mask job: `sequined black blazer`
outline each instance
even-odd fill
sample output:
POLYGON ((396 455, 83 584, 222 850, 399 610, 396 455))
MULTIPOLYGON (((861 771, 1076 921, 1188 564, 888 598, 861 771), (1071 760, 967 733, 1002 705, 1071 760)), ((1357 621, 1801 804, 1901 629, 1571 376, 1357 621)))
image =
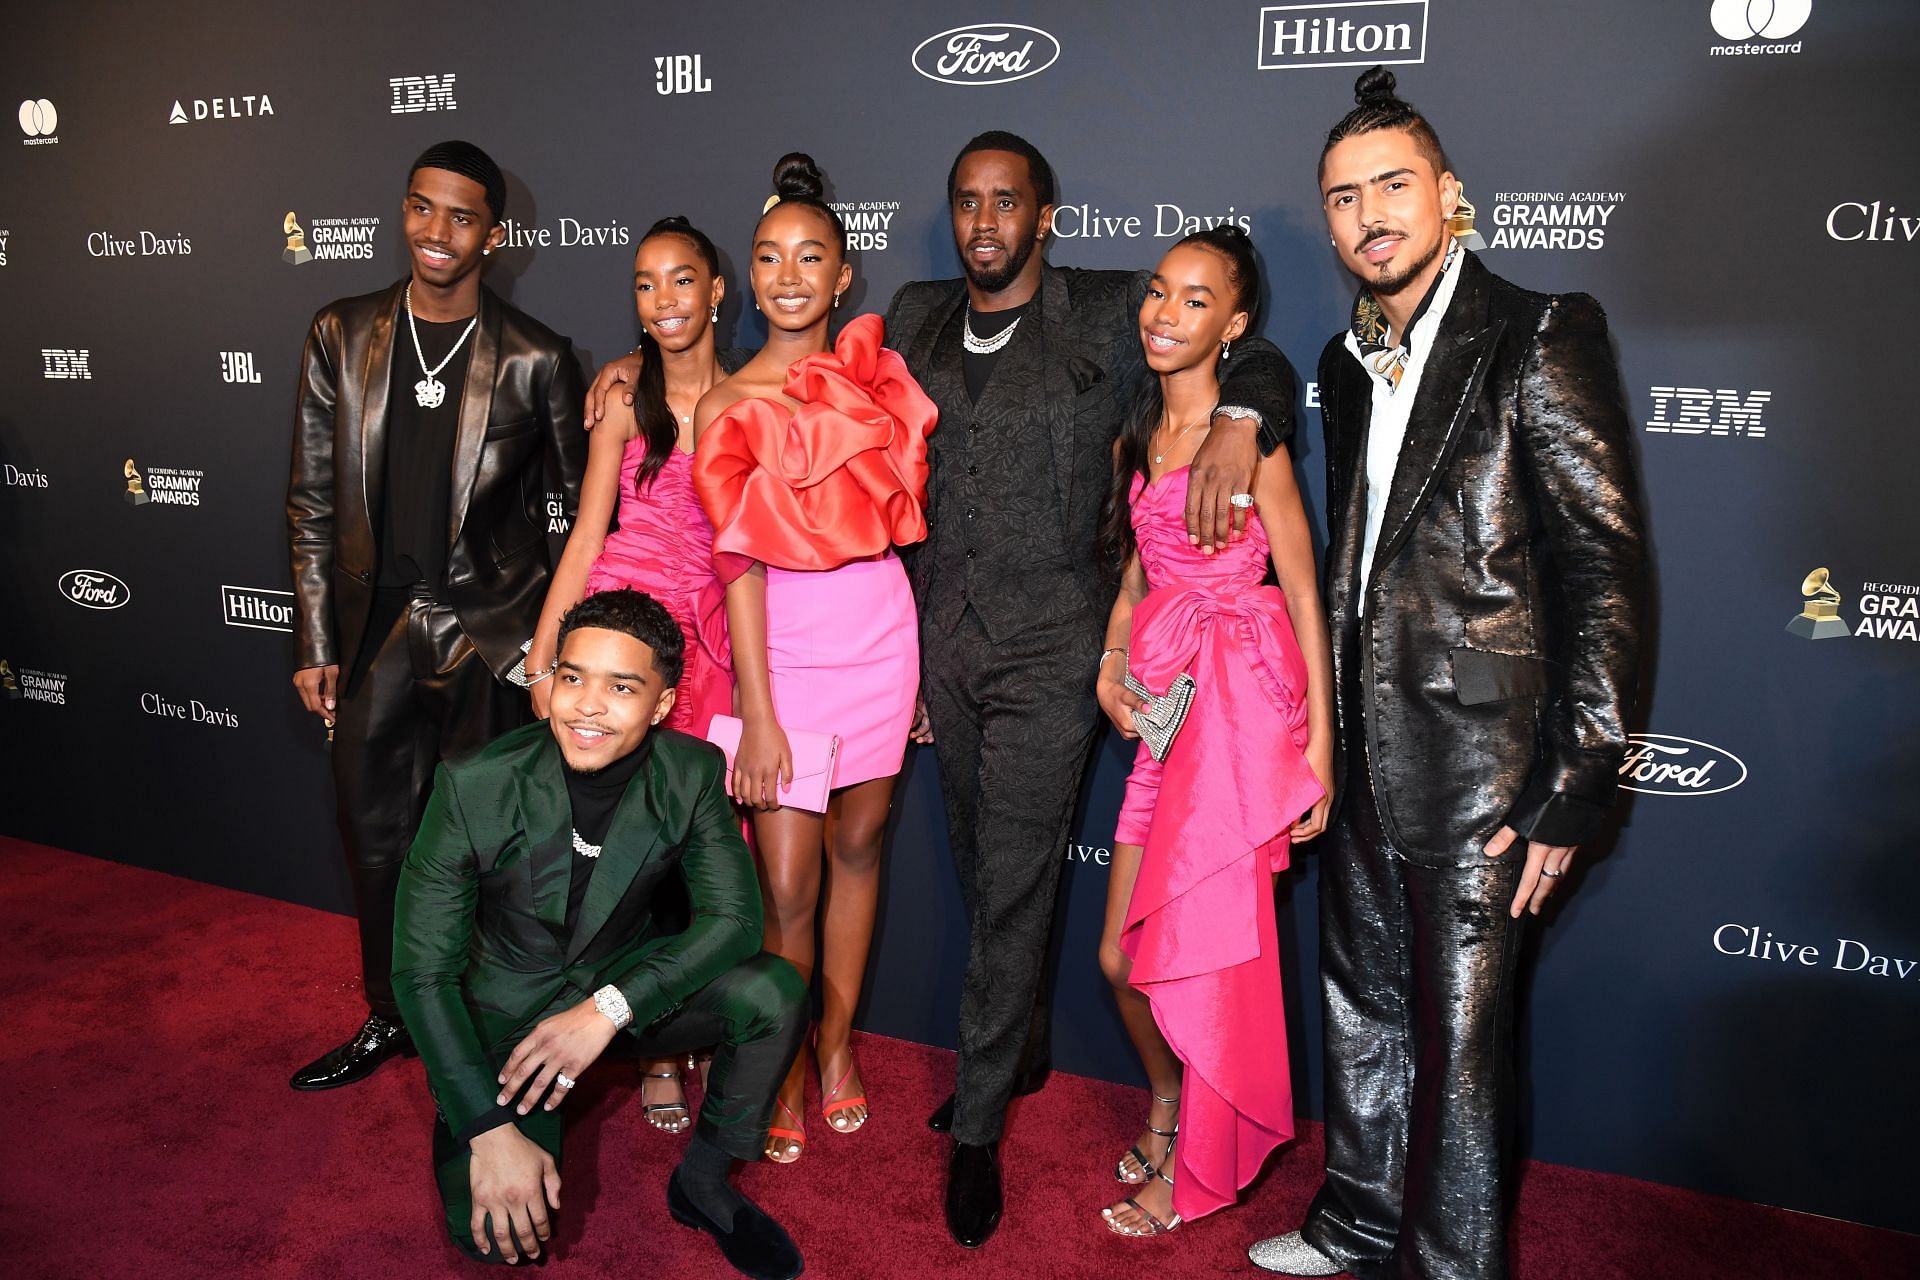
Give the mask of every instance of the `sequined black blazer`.
POLYGON ((1342 776, 1355 750, 1367 753, 1386 832, 1412 860, 1427 865, 1470 864, 1502 823, 1547 844, 1577 844, 1594 838, 1606 818, 1623 758, 1643 620, 1645 549, 1629 421, 1602 310, 1586 294, 1543 295, 1516 288, 1468 256, 1425 368, 1395 473, 1364 602, 1358 592, 1365 525, 1365 444, 1371 409, 1370 378, 1336 336, 1323 351, 1318 372, 1326 440, 1329 543, 1324 582, 1334 646, 1342 776))

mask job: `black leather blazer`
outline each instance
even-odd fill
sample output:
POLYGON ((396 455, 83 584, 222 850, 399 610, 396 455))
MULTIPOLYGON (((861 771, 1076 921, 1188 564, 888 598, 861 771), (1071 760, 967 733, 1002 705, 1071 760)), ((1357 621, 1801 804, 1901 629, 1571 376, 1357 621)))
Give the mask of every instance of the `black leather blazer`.
MULTIPOLYGON (((895 294, 885 320, 886 344, 901 354, 913 376, 939 408, 943 426, 956 430, 980 411, 1019 409, 1048 434, 1063 546, 1075 562, 1075 574, 1094 616, 1104 621, 1112 604, 1117 567, 1104 565, 1096 551, 1102 509, 1111 485, 1113 445, 1146 368, 1136 322, 1150 273, 1045 267, 1036 300, 1042 338, 1037 358, 1012 363, 1005 357, 979 407, 967 397, 962 370, 960 328, 966 295, 964 279, 910 282, 895 294)), ((1269 454, 1292 434, 1297 383, 1292 367, 1273 344, 1254 337, 1239 342, 1222 373, 1221 403, 1247 407, 1261 414, 1260 447, 1269 454)), ((907 566, 924 609, 935 540, 931 537, 910 553, 907 566)), ((948 516, 941 504, 942 475, 937 465, 929 483, 928 525, 948 516)))
MULTIPOLYGON (((497 676, 513 668, 538 616, 550 575, 544 506, 547 474, 563 489, 569 517, 576 510, 587 451, 581 420, 583 381, 569 341, 484 289, 462 396, 453 463, 445 595, 467 636, 497 676)), ((317 313, 307 338, 296 404, 288 506, 295 608, 296 669, 337 664, 350 671, 366 627, 378 565, 376 530, 383 497, 388 388, 398 335, 405 358, 413 358, 404 336, 403 280, 383 291, 333 302, 317 313)))
POLYGON ((1481 846, 1504 822, 1529 839, 1570 846, 1593 838, 1605 820, 1624 755, 1642 618, 1645 551, 1628 417, 1602 311, 1589 296, 1532 294, 1494 275, 1469 253, 1424 371, 1392 483, 1365 600, 1357 595, 1365 519, 1365 448, 1371 409, 1370 378, 1336 336, 1323 351, 1318 372, 1326 436, 1329 541, 1325 587, 1334 654, 1343 775, 1348 751, 1365 750, 1386 830, 1399 848, 1423 865, 1456 865, 1482 860, 1481 846), (1348 682, 1358 687, 1362 706, 1348 705, 1348 682))

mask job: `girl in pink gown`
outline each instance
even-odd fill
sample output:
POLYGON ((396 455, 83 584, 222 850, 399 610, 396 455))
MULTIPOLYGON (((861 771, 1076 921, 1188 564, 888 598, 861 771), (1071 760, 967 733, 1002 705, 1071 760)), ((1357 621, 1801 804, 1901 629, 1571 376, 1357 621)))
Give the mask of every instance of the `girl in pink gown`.
MULTIPOLYGON (((756 227, 751 278, 756 301, 768 318, 768 341, 762 351, 700 402, 694 484, 715 527, 715 561, 728 584, 726 600, 742 723, 732 782, 736 799, 753 808, 766 912, 765 950, 789 959, 805 978, 822 972, 822 1011, 814 1043, 824 1118, 832 1130, 849 1134, 865 1124, 869 1106, 853 1058, 851 1035, 877 909, 881 847, 892 793, 914 716, 919 674, 917 625, 911 591, 893 548, 925 538, 926 437, 937 413, 895 353, 882 347, 879 316, 851 318, 829 349, 832 314, 852 280, 838 217, 821 199, 821 177, 808 156, 789 155, 775 169, 776 198, 756 227), (796 763, 789 730, 839 736, 841 743, 826 814, 779 804, 779 785, 792 780, 796 763)), ((782 1164, 798 1158, 805 1142, 802 1099, 807 1052, 801 1052, 777 1099, 766 1155, 782 1164)))
POLYGON ((1098 698, 1124 737, 1137 737, 1132 717, 1186 674, 1194 682, 1191 707, 1161 761, 1141 742, 1118 821, 1100 957, 1152 1086, 1148 1126, 1114 1168, 1115 1178, 1140 1190, 1103 1210, 1108 1228, 1123 1235, 1158 1235, 1232 1202, 1273 1150, 1294 1135, 1273 887, 1293 841, 1320 834, 1330 801, 1332 737, 1330 651, 1306 518, 1285 449, 1258 465, 1244 535, 1210 556, 1189 544, 1184 517, 1189 462, 1205 435, 1218 397, 1217 365, 1247 326, 1259 286, 1252 246, 1240 228, 1228 226, 1189 235, 1160 262, 1139 317, 1152 382, 1120 440, 1107 540, 1127 561, 1100 666, 1098 698), (1144 703, 1124 686, 1129 673, 1150 692, 1144 703), (1263 586, 1270 559, 1280 586, 1263 586))
MULTIPOLYGON (((655 222, 635 248, 634 297, 642 327, 633 405, 610 394, 604 419, 589 435, 589 459, 577 515, 548 594, 526 663, 536 715, 547 715, 549 679, 561 616, 583 596, 622 586, 646 592, 664 605, 684 632, 685 667, 663 726, 704 738, 712 716, 732 712, 732 682, 724 613, 724 590, 711 565, 713 530, 692 488, 693 412, 699 400, 738 360, 716 355, 713 322, 726 289, 709 239, 681 216, 655 222)), ((675 1061, 643 1062, 642 1105, 649 1122, 669 1132, 680 1132, 692 1124, 675 1061)))

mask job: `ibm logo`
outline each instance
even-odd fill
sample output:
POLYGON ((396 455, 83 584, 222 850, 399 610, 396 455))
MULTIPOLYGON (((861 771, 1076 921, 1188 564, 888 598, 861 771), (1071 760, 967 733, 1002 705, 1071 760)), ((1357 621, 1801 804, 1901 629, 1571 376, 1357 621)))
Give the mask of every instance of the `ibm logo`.
POLYGON ((1651 388, 1654 412, 1645 429, 1650 432, 1695 435, 1731 436, 1761 439, 1767 435, 1761 416, 1772 395, 1770 391, 1739 392, 1734 390, 1655 386, 1651 388))
POLYGON ((656 92, 661 95, 712 92, 712 81, 703 74, 702 55, 681 55, 656 56, 656 92))
POLYGON ((55 380, 78 379, 91 379, 92 375, 88 363, 91 351, 83 349, 42 349, 44 365, 44 378, 55 380))
POLYGON ((250 383, 257 384, 262 381, 256 367, 253 353, 244 351, 221 351, 219 355, 223 381, 232 384, 250 383))
POLYGON ((453 95, 456 72, 442 75, 408 76, 391 78, 389 82, 392 92, 391 114, 400 114, 457 109, 457 103, 453 95))

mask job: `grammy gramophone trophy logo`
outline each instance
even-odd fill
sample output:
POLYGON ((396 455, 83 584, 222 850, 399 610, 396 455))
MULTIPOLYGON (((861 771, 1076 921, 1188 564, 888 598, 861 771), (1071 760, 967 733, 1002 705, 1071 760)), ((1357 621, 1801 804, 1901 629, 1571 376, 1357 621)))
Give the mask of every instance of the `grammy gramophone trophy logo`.
POLYGON ((1788 621, 1786 629, 1794 635, 1813 640, 1846 637, 1851 634, 1848 624, 1838 616, 1841 594, 1830 585, 1830 570, 1823 567, 1814 569, 1804 579, 1800 589, 1806 603, 1803 611, 1788 621))
POLYGON ((296 265, 308 262, 312 259, 312 253, 307 247, 303 230, 298 223, 294 212, 289 210, 283 221, 283 232, 286 236, 286 246, 283 252, 283 262, 296 265))
POLYGON ((7 660, 0 658, 0 698, 9 699, 18 699, 24 696, 16 675, 7 660))
POLYGON ((132 458, 127 458, 123 467, 123 475, 127 482, 124 498, 127 503, 135 506, 146 504, 151 501, 151 495, 147 492, 141 475, 132 458))

